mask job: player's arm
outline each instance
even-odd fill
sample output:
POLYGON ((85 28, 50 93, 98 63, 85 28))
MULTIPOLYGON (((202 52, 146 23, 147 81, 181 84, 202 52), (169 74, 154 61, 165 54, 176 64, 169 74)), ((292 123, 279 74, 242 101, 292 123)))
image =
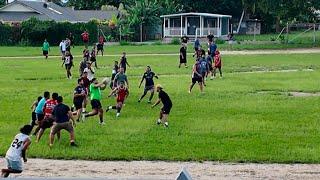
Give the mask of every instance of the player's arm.
POLYGON ((126 60, 126 64, 130 67, 130 66, 126 60))
POLYGON ((142 83, 144 80, 144 76, 143 74, 141 81, 139 85, 139 89, 140 88, 142 83))
POLYGON ((158 79, 160 78, 154 73, 153 73, 155 78, 158 79))
POLYGON ((127 85, 128 90, 129 88, 129 83, 126 77, 125 81, 127 85))
POLYGON ((24 142, 22 152, 22 157, 25 163, 26 161, 27 163, 26 152, 26 151, 31 143, 31 141, 32 140, 28 139, 24 142))
POLYGON ((161 99, 158 99, 155 104, 151 106, 153 108, 158 105, 161 101, 161 99))
POLYGON ((196 67, 196 65, 194 65, 193 68, 193 72, 197 74, 198 76, 202 77, 202 75, 201 74, 197 72, 196 67))
POLYGON ((116 88, 112 90, 108 96, 109 97, 110 97, 119 89, 117 88, 116 88))

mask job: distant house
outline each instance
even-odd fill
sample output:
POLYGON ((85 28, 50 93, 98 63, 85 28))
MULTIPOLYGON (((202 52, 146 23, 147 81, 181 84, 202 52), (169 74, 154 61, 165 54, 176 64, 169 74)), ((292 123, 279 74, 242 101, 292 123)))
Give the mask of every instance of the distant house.
POLYGON ((118 11, 111 11, 89 10, 74 10, 68 7, 63 7, 51 2, 44 2, 40 0, 36 1, 19 0, 15 0, 0 9, 0 21, 8 23, 15 23, 24 21, 32 17, 34 17, 40 20, 51 20, 59 22, 67 21, 72 23, 83 22, 87 22, 92 19, 107 20, 111 19, 113 15, 118 15, 118 11))
POLYGON ((194 13, 192 12, 190 13, 172 14, 168 15, 164 15, 160 16, 164 19, 163 28, 163 38, 182 37, 180 36, 186 35, 192 38, 198 37, 199 38, 206 38, 210 33, 217 37, 226 37, 229 33, 231 31, 230 26, 230 19, 233 17, 229 15, 214 14, 204 13, 194 13))

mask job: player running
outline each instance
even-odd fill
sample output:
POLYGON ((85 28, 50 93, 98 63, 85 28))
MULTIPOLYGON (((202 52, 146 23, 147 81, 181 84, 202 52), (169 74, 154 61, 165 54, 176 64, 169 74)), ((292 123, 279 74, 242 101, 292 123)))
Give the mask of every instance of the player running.
POLYGON ((8 177, 10 173, 20 173, 23 171, 23 167, 21 159, 22 156, 24 162, 27 163, 26 152, 31 143, 31 140, 29 136, 32 130, 32 126, 30 125, 25 125, 20 129, 20 133, 15 136, 6 154, 5 158, 7 162, 7 169, 2 169, 1 172, 1 177, 5 177, 4 178, 8 177))
POLYGON ((114 61, 114 66, 112 70, 112 74, 111 79, 110 87, 112 90, 115 86, 116 88, 116 84, 114 84, 114 81, 115 77, 119 70, 118 61, 114 61))
POLYGON ((126 73, 127 65, 130 67, 130 65, 128 63, 126 56, 126 52, 123 52, 123 55, 120 60, 119 66, 121 69, 121 66, 124 70, 124 73, 126 73))
POLYGON ((98 81, 96 78, 93 78, 90 85, 90 98, 91 102, 92 110, 90 113, 86 114, 83 113, 82 115, 82 119, 84 122, 85 118, 92 116, 99 115, 100 123, 99 121, 100 125, 104 125, 105 123, 103 119, 103 111, 101 103, 101 90, 103 90, 106 88, 106 84, 104 82, 100 83, 98 81))
MULTIPOLYGON (((54 120, 52 113, 54 108, 58 103, 57 104, 58 93, 52 93, 52 98, 47 100, 44 106, 44 114, 45 112, 44 120, 40 122, 39 126, 40 128, 39 133, 38 131, 36 142, 39 142, 44 132, 47 128, 51 128, 53 124, 54 120)), ((60 139, 60 132, 56 135, 58 135, 58 139, 60 139)))
POLYGON ((90 55, 90 60, 92 64, 94 63, 96 68, 98 69, 96 55, 96 47, 94 43, 94 45, 90 55))
POLYGON ((147 66, 146 70, 142 77, 142 79, 139 85, 139 89, 140 88, 143 81, 145 80, 145 86, 144 91, 142 95, 138 101, 139 103, 144 98, 148 91, 152 92, 151 93, 150 97, 149 98, 148 103, 151 103, 152 97, 153 99, 154 91, 154 84, 153 77, 157 78, 158 80, 158 77, 155 73, 151 71, 151 67, 149 66, 147 66))
POLYGON ((99 53, 100 50, 101 52, 102 57, 104 54, 104 42, 105 40, 103 36, 99 36, 99 41, 97 47, 97 56, 99 53))
POLYGON ((75 115, 76 114, 77 120, 79 123, 79 118, 82 111, 83 113, 82 109, 84 105, 84 101, 86 100, 87 92, 86 88, 84 86, 84 82, 82 78, 78 79, 78 85, 74 90, 74 94, 73 103, 76 109, 75 115))
POLYGON ((94 68, 93 68, 91 63, 89 62, 87 62, 87 66, 84 70, 83 73, 87 73, 87 77, 91 82, 92 80, 95 76, 95 72, 94 68))
POLYGON ((129 89, 129 85, 127 77, 125 73, 125 71, 123 67, 120 67, 120 69, 118 73, 116 75, 114 79, 114 82, 113 83, 116 87, 120 85, 120 83, 127 83, 125 84, 128 89, 129 89))
POLYGON ((39 102, 42 98, 40 95, 37 99, 37 100, 34 101, 31 106, 32 113, 30 125, 32 126, 32 129, 36 124, 36 122, 37 118, 35 110, 39 102))
POLYGON ((172 106, 172 102, 170 98, 166 92, 162 90, 164 89, 163 88, 159 83, 156 87, 156 90, 159 94, 159 99, 157 101, 152 107, 153 108, 159 104, 161 101, 163 105, 163 106, 160 111, 160 116, 158 120, 157 119, 157 123, 159 126, 162 122, 166 128, 167 126, 168 128, 168 116, 170 113, 172 106))
POLYGON ((67 75, 67 79, 72 79, 71 69, 73 65, 73 58, 72 54, 68 51, 66 51, 64 60, 62 64, 63 65, 64 63, 67 75))
POLYGON ((38 124, 38 126, 35 130, 33 134, 34 136, 35 134, 35 137, 40 129, 39 125, 43 119, 44 117, 44 111, 43 113, 44 106, 46 102, 50 97, 50 94, 47 90, 45 93, 44 91, 44 96, 39 102, 35 109, 36 116, 37 120, 36 119, 36 124, 38 124))
POLYGON ((220 53, 218 50, 215 52, 214 61, 214 68, 213 73, 214 71, 214 77, 216 77, 216 69, 218 69, 220 74, 220 78, 222 78, 222 71, 221 66, 222 68, 222 63, 220 53))
POLYGON ((200 68, 200 63, 198 59, 194 65, 193 64, 192 75, 192 82, 189 89, 189 93, 191 93, 191 91, 197 81, 198 83, 200 88, 201 94, 203 91, 203 79, 200 68))
POLYGON ((116 106, 110 106, 106 109, 106 113, 107 112, 112 109, 116 109, 117 111, 116 117, 119 117, 120 116, 120 112, 124 103, 125 99, 128 97, 129 93, 128 89, 125 87, 123 82, 121 82, 119 86, 113 90, 111 92, 108 97, 110 97, 114 94, 116 93, 117 95, 117 100, 116 98, 117 103, 116 106))

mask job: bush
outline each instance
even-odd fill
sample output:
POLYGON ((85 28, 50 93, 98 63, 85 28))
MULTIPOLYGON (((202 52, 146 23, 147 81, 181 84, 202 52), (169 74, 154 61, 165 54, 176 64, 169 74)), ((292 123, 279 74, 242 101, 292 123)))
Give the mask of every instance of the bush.
POLYGON ((162 42, 160 41, 156 41, 152 44, 157 45, 162 45, 162 42))
POLYGON ((179 38, 173 38, 170 43, 170 44, 174 45, 178 45, 181 44, 181 43, 179 38))
POLYGON ((225 42, 225 40, 221 39, 216 39, 215 43, 218 44, 224 44, 225 42))
POLYGON ((120 45, 123 46, 129 45, 131 44, 127 41, 120 41, 120 45))

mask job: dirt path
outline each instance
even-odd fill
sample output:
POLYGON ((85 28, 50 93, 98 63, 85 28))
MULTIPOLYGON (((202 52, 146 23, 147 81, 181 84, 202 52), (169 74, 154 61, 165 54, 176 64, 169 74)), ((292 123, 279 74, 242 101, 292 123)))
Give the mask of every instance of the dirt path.
MULTIPOLYGON (((123 161, 93 161, 71 160, 58 160, 36 159, 29 159, 28 163, 25 166, 25 171, 20 175, 15 175, 11 177, 83 177, 81 178, 90 177, 99 178, 106 177, 109 179, 174 179, 182 168, 185 167, 189 172, 193 179, 318 179, 320 175, 320 165, 294 164, 235 164, 212 162, 205 162, 201 163, 195 162, 178 162, 148 161, 133 161, 129 162, 123 161)), ((0 158, 0 165, 4 167, 4 159, 0 158)))
MULTIPOLYGON (((221 54, 226 55, 256 55, 275 54, 303 54, 316 53, 320 53, 320 48, 314 48, 310 49, 300 49, 280 50, 256 50, 230 51, 221 51, 221 54)), ((143 54, 129 54, 126 56, 133 57, 152 56, 177 56, 180 54, 172 53, 164 54, 158 53, 160 54, 154 53, 147 53, 143 54)), ((2 56, 0 59, 44 59, 44 57, 42 56, 18 56, 6 57, 2 56)), ((120 55, 118 54, 106 54, 105 57, 120 57, 120 55)), ((62 56, 49 56, 49 58, 57 58, 62 56)), ((82 55, 74 55, 74 57, 82 57, 82 55)), ((187 54, 191 55, 194 53, 189 53, 187 54)))

